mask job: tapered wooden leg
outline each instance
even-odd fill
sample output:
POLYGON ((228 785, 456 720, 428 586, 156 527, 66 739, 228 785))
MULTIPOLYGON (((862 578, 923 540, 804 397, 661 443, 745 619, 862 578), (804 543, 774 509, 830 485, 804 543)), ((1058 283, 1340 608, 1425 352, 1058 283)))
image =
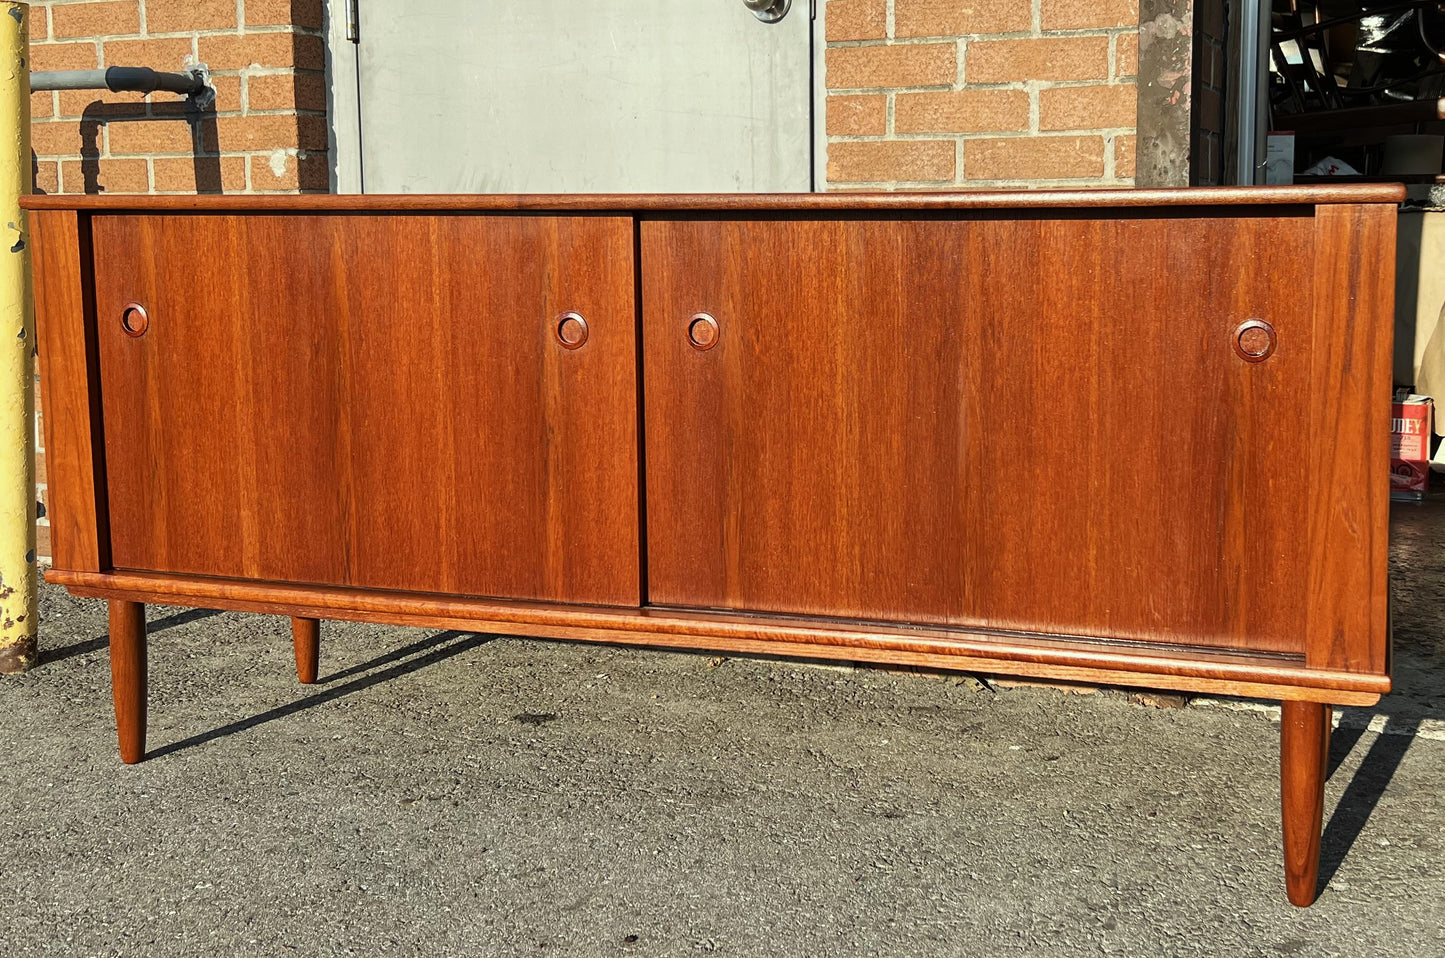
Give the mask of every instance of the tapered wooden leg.
POLYGON ((292 618, 293 641, 298 678, 301 684, 312 684, 316 682, 318 674, 320 630, 320 621, 313 618, 292 618))
POLYGON ((124 763, 133 764, 141 762, 145 751, 147 699, 147 666, 145 608, 143 603, 120 600, 109 600, 109 634, 113 697, 120 753, 124 763))
POLYGON ((1311 702, 1285 701, 1282 710, 1281 743, 1281 782, 1284 859, 1288 897, 1293 904, 1302 907, 1310 906, 1316 898, 1321 838, 1325 773, 1327 768, 1331 722, 1329 706, 1311 702))

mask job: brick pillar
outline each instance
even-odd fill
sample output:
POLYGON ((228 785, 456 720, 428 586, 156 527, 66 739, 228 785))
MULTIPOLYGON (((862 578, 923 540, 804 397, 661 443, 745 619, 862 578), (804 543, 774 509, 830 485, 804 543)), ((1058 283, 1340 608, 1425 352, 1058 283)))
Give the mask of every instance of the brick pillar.
POLYGON ((828 146, 827 185, 831 188, 934 189, 1133 185, 1139 9, 1137 0, 829 0, 823 10, 827 44, 825 118, 828 146))
POLYGON ((1144 9, 1140 37, 1140 87, 1138 121, 1141 157, 1137 176, 1139 185, 1150 187, 1185 187, 1190 183, 1191 119, 1194 88, 1193 77, 1195 0, 1143 0, 1144 9))

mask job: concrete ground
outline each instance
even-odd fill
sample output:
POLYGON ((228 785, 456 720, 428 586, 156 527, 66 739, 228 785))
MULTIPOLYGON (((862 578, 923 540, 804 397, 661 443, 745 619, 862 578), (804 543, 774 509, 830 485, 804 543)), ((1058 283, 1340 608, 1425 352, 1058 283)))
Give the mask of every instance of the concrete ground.
POLYGON ((1333 743, 1321 901, 1304 911, 1285 902, 1279 844, 1276 717, 1251 703, 1198 703, 1182 710, 1139 707, 1118 694, 986 687, 970 679, 356 625, 326 624, 321 686, 296 685, 285 619, 152 608, 150 759, 135 768, 119 764, 113 736, 103 604, 44 590, 43 665, 0 688, 0 955, 634 955, 835 956, 1030 955, 1445 956, 1445 501, 1395 508, 1396 693, 1371 710, 1347 710, 1333 743))

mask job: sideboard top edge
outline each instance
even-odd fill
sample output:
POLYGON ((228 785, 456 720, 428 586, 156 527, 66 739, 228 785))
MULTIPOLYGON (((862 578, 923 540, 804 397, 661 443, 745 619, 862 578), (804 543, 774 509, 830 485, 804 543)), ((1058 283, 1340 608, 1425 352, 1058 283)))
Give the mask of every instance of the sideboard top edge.
POLYGON ((733 212, 928 211, 1014 209, 1293 205, 1399 203, 1405 199, 1405 186, 1389 183, 1258 187, 1206 187, 1167 189, 1090 189, 1082 190, 876 193, 861 192, 770 194, 532 194, 510 195, 466 194, 288 194, 108 195, 38 194, 21 197, 21 207, 32 210, 224 212, 257 211, 292 212, 616 212, 620 213, 733 212))

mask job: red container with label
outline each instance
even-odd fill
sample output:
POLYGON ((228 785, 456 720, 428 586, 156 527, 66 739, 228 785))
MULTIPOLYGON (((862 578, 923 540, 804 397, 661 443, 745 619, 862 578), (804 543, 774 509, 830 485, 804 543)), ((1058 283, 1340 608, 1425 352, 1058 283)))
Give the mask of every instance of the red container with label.
POLYGON ((1411 396, 1407 399, 1393 403, 1392 436, 1391 497, 1415 499, 1423 498, 1428 486, 1429 468, 1429 451, 1432 422, 1433 402, 1427 398, 1411 396))

